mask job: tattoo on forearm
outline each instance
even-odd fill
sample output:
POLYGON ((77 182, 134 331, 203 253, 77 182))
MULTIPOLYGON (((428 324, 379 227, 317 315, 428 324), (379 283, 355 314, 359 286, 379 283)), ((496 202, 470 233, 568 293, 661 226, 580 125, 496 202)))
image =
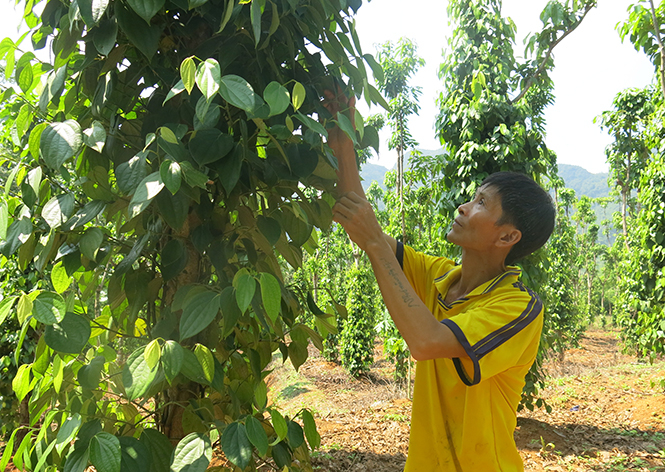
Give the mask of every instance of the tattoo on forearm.
POLYGON ((397 273, 394 268, 392 262, 382 257, 381 262, 386 269, 388 273, 392 279, 394 285, 400 293, 403 301, 410 308, 416 307, 418 306, 414 297, 410 293, 407 287, 404 286, 399 278, 397 273))

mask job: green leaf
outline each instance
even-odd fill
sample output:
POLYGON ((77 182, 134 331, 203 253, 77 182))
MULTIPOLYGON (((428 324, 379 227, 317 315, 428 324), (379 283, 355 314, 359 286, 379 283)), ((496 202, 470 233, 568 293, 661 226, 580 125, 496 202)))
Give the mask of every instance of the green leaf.
POLYGON ((390 112, 390 106, 385 99, 380 93, 373 85, 366 83, 366 87, 369 92, 369 97, 372 102, 378 104, 383 107, 386 111, 390 112))
POLYGON ((238 307, 234 293, 234 288, 231 286, 227 286, 222 292, 220 296, 220 308, 222 313, 223 327, 222 337, 227 337, 233 330, 238 320, 243 315, 238 307))
POLYGON ((40 322, 48 325, 52 325, 55 323, 59 323, 64 319, 65 315, 66 305, 64 299, 59 294, 52 292, 41 292, 33 302, 33 308, 32 313, 35 319, 40 322))
POLYGON ((312 450, 319 448, 321 443, 321 439, 320 435, 317 430, 315 421, 312 415, 309 410, 305 409, 302 412, 302 416, 304 427, 305 435, 310 446, 312 450))
POLYGON ((181 373, 190 380, 207 386, 209 383, 206 378, 200 363, 193 352, 188 349, 183 349, 183 362, 181 370, 181 373))
POLYGON ((267 393, 267 386, 265 382, 261 380, 257 385, 254 391, 254 401, 256 406, 260 411, 266 408, 268 398, 267 393))
POLYGON ((93 220, 100 213, 105 209, 106 203, 101 200, 91 200, 62 226, 70 231, 79 227, 83 226, 93 220))
POLYGON ((342 113, 338 113, 336 118, 339 128, 347 134, 347 135, 353 142, 353 143, 357 145, 356 134, 355 130, 350 120, 342 113))
POLYGON ((289 420, 288 423, 288 430, 287 439, 292 449, 298 448, 304 441, 304 436, 303 431, 300 425, 294 421, 289 420))
POLYGON ((172 228, 176 230, 180 229, 186 220, 189 209, 190 199, 182 190, 173 195, 167 192, 160 193, 156 198, 159 211, 165 222, 172 228))
POLYGON ((5 321, 10 314, 15 302, 18 298, 18 296, 8 297, 3 299, 0 303, 0 326, 5 321))
POLYGON ((68 289, 72 281, 69 277, 62 261, 59 261, 53 268, 51 272, 51 281, 54 288, 57 293, 61 294, 68 289))
POLYGON ((278 280, 271 274, 264 272, 260 276, 260 282, 262 301, 267 314, 272 321, 275 322, 279 314, 281 307, 281 288, 278 280))
POLYGON ((208 382, 212 382, 214 376, 215 368, 215 364, 213 355, 209 349, 205 346, 197 343, 194 350, 194 353, 201 366, 203 370, 204 375, 208 382))
MULTIPOLYGON (((116 17, 121 30, 122 30, 130 41, 150 61, 158 49, 159 41, 161 34, 161 27, 155 24, 147 26, 144 20, 133 11, 124 6, 123 2, 116 2, 115 7, 116 17)), ((134 0, 137 2, 143 1, 141 0, 134 0)))
POLYGON ((0 470, 5 471, 14 451, 14 446, 15 438, 19 430, 20 429, 14 429, 9 439, 5 445, 3 453, 0 459, 0 470))
POLYGON ((233 137, 220 131, 216 128, 199 130, 195 132, 189 143, 189 148, 192 155, 198 164, 202 166, 212 163, 224 157, 233 149, 234 145, 233 137))
POLYGON ((67 417, 58 431, 56 438, 56 450, 60 455, 65 447, 69 445, 76 436, 82 423, 82 418, 80 414, 74 412, 67 417))
POLYGON ((210 58, 198 65, 195 76, 195 81, 201 91, 206 99, 209 100, 219 91, 220 87, 221 70, 218 62, 214 58, 210 58))
POLYGON ((212 458, 212 449, 210 440, 207 436, 200 433, 190 433, 178 443, 173 454, 173 459, 171 465, 171 472, 204 472, 207 468, 212 458))
POLYGON ((79 242, 79 247, 82 254, 89 259, 93 261, 95 260, 104 238, 104 234, 101 229, 97 227, 88 228, 79 242))
POLYGON ((252 456, 252 446, 247 436, 245 425, 235 422, 228 425, 224 430, 221 441, 222 450, 227 458, 243 471, 248 465, 252 456))
POLYGON ((118 186, 123 193, 129 195, 135 192, 139 184, 146 176, 148 172, 148 169, 146 161, 146 153, 142 151, 137 154, 127 161, 119 165, 115 169, 115 174, 118 186))
POLYGON ((81 16, 89 29, 96 25, 103 17, 109 4, 109 0, 77 0, 81 16))
POLYGON ((145 348, 144 355, 145 361, 149 369, 153 369, 159 363, 161 356, 161 347, 159 342, 157 339, 153 339, 145 348))
POLYGON ((6 201, 0 201, 0 240, 5 240, 7 236, 7 231, 9 216, 8 207, 6 201))
POLYGON ((153 173, 144 178, 138 186, 128 207, 128 213, 130 218, 134 218, 144 211, 149 206, 151 202, 161 191, 164 187, 164 183, 161 179, 159 172, 153 172, 153 173))
POLYGON ((293 107, 296 112, 300 108, 304 102, 306 96, 306 92, 304 87, 301 83, 296 81, 294 85, 291 98, 293 107))
POLYGON ((29 63, 21 69, 19 75, 18 80, 18 84, 21 89, 26 94, 32 87, 34 76, 33 70, 29 63))
POLYGON ((75 207, 75 202, 74 195, 67 193, 51 198, 44 206, 41 213, 43 218, 51 228, 57 228, 66 222, 70 218, 74 211, 75 207))
POLYGON ((185 86, 182 80, 179 80, 177 84, 171 88, 165 99, 162 104, 162 106, 172 98, 181 93, 185 90, 185 86))
POLYGON ((182 179, 181 172, 181 168, 179 164, 175 161, 170 160, 166 160, 161 164, 160 169, 160 176, 165 185, 170 192, 174 195, 177 193, 180 188, 182 179))
POLYGON ((282 233, 282 229, 278 221, 271 217, 267 217, 260 214, 257 218, 257 226, 262 234, 263 234, 271 245, 274 245, 279 239, 282 233))
POLYGON ((149 470, 145 472, 170 472, 170 464, 174 449, 170 441, 166 436, 155 429, 149 428, 144 429, 140 437, 140 441, 148 449, 151 458, 149 470))
POLYGON ((67 313, 61 322, 51 325, 46 326, 44 336, 47 345, 56 351, 64 353, 75 354, 79 354, 85 346, 90 338, 91 330, 88 320, 80 316, 73 313, 67 313))
POLYGON ((161 271, 164 281, 169 281, 176 277, 187 266, 188 256, 186 248, 183 242, 178 239, 171 239, 164 247, 162 251, 162 258, 161 271))
POLYGON ((121 472, 145 472, 149 471, 152 457, 150 451, 142 441, 130 436, 121 436, 119 440, 121 448, 121 472))
POLYGON ((265 0, 252 0, 250 7, 250 19, 252 26, 254 36, 255 40, 255 46, 258 46, 260 40, 261 32, 261 17, 263 13, 265 5, 265 0))
POLYGON ((228 23, 233 13, 235 4, 235 0, 227 0, 225 7, 223 16, 217 34, 221 33, 225 27, 228 23))
POLYGON ((279 411, 273 409, 270 410, 273 427, 277 436, 279 441, 285 439, 288 433, 288 426, 284 418, 279 411))
POLYGON ((151 369, 146 362, 144 354, 145 347, 141 347, 132 353, 124 366, 122 374, 122 379, 125 390, 130 401, 132 401, 143 396, 149 389, 156 376, 157 369, 151 369))
POLYGON ((249 306, 256 290, 256 281, 253 276, 247 273, 242 273, 234 278, 234 287, 236 290, 236 301, 241 312, 245 312, 249 306))
POLYGON ((249 113, 252 113, 259 109, 264 103, 261 97, 256 94, 250 84, 242 77, 235 75, 226 75, 222 77, 220 87, 220 94, 228 103, 249 113))
POLYGON ((33 389, 35 382, 30 382, 30 376, 32 368, 32 364, 21 364, 18 369, 17 372, 12 381, 12 388, 19 402, 22 402, 26 395, 33 389))
POLYGON ((93 44, 99 53, 104 56, 108 56, 116 43, 118 28, 118 24, 114 18, 106 19, 104 17, 97 27, 93 29, 92 34, 93 44))
POLYGON ((75 448, 70 448, 70 452, 65 462, 63 472, 83 472, 88 468, 89 451, 90 451, 88 447, 83 447, 77 448, 73 447, 75 448))
POLYGON ((98 472, 120 472, 121 460, 121 453, 120 444, 118 438, 109 433, 103 431, 96 434, 92 439, 90 443, 90 460, 98 472))
POLYGON ((23 324, 30 314, 31 314, 33 306, 33 302, 28 294, 22 294, 19 299, 17 307, 17 318, 20 324, 23 324))
POLYGON ((162 352, 161 360, 165 375, 168 382, 172 383, 173 379, 180 373, 183 364, 184 356, 183 348, 176 342, 172 340, 169 340, 165 342, 162 352))
POLYGON ((106 131, 104 127, 101 123, 97 121, 93 121, 91 128, 89 128, 83 131, 83 140, 84 144, 100 153, 102 152, 106 141, 107 136, 106 131))
POLYGON ((269 444, 267 435, 260 421, 252 416, 247 416, 245 423, 247 437, 257 450, 261 457, 265 457, 268 451, 269 444))
POLYGON ((232 192, 239 180, 242 167, 244 152, 242 146, 235 146, 233 152, 228 155, 223 159, 219 161, 215 164, 215 169, 225 191, 228 195, 232 192))
POLYGON ((190 56, 182 61, 180 68, 180 72, 182 83, 187 91, 190 95, 196 82, 196 66, 194 60, 194 56, 190 56))
POLYGON ((215 318, 220 307, 219 294, 207 289, 205 292, 189 299, 185 302, 182 315, 180 321, 180 339, 183 340, 191 337, 206 329, 215 318))
POLYGON ((273 81, 268 84, 264 90, 263 95, 264 100, 270 107, 270 116, 279 115, 285 111, 290 103, 290 97, 287 89, 277 82, 273 81))
POLYGON ((87 365, 82 366, 79 370, 77 376, 79 383, 83 388, 89 390, 98 389, 105 360, 104 356, 99 355, 92 359, 92 361, 87 365))
POLYGON ((78 153, 83 143, 82 135, 80 125, 75 120, 67 120, 67 121, 48 124, 43 131, 40 138, 40 151, 47 165, 52 168, 57 170, 70 158, 78 153))
POLYGON ((134 11, 150 25, 152 19, 155 14, 161 10, 165 3, 165 0, 128 0, 129 4, 134 11))
POLYGON ((296 118, 303 124, 313 131, 323 136, 327 139, 328 135, 327 131, 322 124, 308 116, 298 112, 294 117, 296 118))

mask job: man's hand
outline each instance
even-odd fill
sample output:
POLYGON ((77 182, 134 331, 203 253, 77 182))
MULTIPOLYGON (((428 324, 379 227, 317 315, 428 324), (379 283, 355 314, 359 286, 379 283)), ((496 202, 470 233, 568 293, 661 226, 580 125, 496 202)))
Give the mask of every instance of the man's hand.
POLYGON ((352 241, 358 245, 363 250, 367 252, 368 248, 373 244, 385 244, 384 234, 378 222, 374 211, 371 205, 365 198, 360 196, 354 192, 348 192, 338 199, 333 208, 333 219, 342 225, 352 241))

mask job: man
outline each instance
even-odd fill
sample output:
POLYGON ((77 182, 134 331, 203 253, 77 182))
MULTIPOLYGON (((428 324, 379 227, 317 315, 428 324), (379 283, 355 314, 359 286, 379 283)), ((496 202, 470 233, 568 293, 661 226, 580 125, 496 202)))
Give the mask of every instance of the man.
MULTIPOLYGON (((536 250, 546 242, 553 230, 555 211, 550 196, 531 179, 520 174, 506 173, 493 174, 485 180, 472 201, 461 205, 447 239, 463 249, 460 266, 445 258, 428 256, 403 245, 383 232, 362 188, 351 141, 340 129, 329 129, 329 145, 337 157, 340 196, 333 209, 334 219, 343 226, 351 238, 369 257, 386 306, 417 363, 408 458, 405 470, 409 472, 447 471, 483 472, 496 471, 522 471, 523 467, 513 436, 525 376, 536 357, 542 326, 542 304, 536 295, 518 281, 519 268, 505 265, 536 250)), ((354 117, 354 100, 326 92, 326 106, 334 117, 346 106, 354 117)))

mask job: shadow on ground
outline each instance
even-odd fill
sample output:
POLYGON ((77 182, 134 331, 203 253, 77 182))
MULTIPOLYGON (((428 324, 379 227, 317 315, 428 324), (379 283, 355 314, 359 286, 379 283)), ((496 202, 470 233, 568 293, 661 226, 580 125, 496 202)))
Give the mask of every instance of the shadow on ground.
POLYGON ((317 471, 334 472, 360 471, 383 472, 402 472, 406 461, 406 456, 402 454, 388 455, 390 454, 375 454, 375 453, 344 449, 335 449, 327 450, 323 449, 316 452, 312 460, 313 469, 317 471))

